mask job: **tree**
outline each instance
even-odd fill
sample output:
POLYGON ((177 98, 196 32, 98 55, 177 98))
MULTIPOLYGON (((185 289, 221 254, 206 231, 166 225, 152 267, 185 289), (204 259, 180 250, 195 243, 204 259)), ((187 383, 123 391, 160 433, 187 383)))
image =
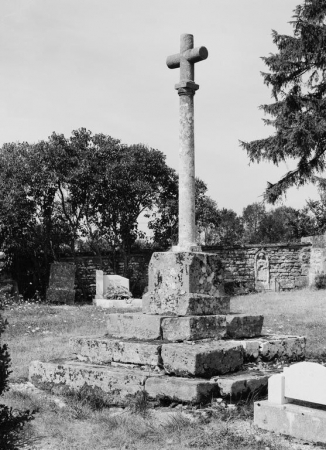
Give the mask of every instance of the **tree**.
POLYGON ((249 205, 243 209, 242 218, 244 229, 244 234, 243 238, 245 243, 259 243, 263 241, 263 237, 261 234, 261 224, 263 220, 266 216, 266 209, 263 203, 254 203, 249 205))
MULTIPOLYGON (((223 244, 227 245, 239 243, 243 232, 241 221, 234 211, 226 209, 219 210, 216 202, 207 195, 207 186, 201 179, 195 178, 195 217, 198 241, 203 245, 219 245, 223 244)), ((169 189, 161 198, 158 204, 158 208, 149 224, 149 228, 154 231, 154 244, 164 248, 167 248, 178 243, 178 181, 177 174, 173 171, 170 181, 169 189)))
POLYGON ((297 210, 291 207, 282 206, 266 212, 265 206, 262 204, 254 203, 244 208, 242 218, 245 229, 244 238, 244 243, 253 244, 275 243, 282 242, 299 242, 301 237, 313 234, 313 224, 314 220, 309 216, 307 209, 297 210))
POLYGON ((251 162, 270 161, 277 165, 281 162, 291 159, 295 160, 297 164, 296 169, 289 172, 274 184, 269 183, 265 192, 265 197, 268 202, 275 203, 286 191, 290 186, 300 186, 310 181, 316 182, 315 175, 324 171, 326 166, 325 154, 326 150, 326 29, 325 21, 326 11, 326 0, 305 0, 302 5, 297 6, 295 10, 292 23, 294 31, 292 36, 278 34, 276 30, 272 32, 273 40, 278 49, 278 53, 262 58, 270 71, 262 74, 265 84, 271 88, 275 102, 259 107, 271 117, 264 120, 265 124, 275 127, 275 133, 267 138, 248 142, 241 142, 242 147, 246 150, 251 162))

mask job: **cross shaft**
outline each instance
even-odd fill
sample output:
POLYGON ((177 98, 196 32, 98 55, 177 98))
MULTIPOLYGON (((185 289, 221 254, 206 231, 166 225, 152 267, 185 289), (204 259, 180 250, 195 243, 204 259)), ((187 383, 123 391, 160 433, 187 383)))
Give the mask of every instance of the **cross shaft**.
POLYGON ((172 248, 175 251, 201 251, 201 248, 196 243, 195 208, 195 169, 194 146, 194 98, 195 92, 199 87, 194 80, 194 64, 208 57, 208 50, 204 47, 193 48, 193 35, 189 34, 182 34, 180 41, 180 53, 169 56, 166 61, 168 67, 172 69, 180 67, 180 81, 175 87, 178 91, 180 99, 179 120, 179 200, 178 204, 179 208, 179 241, 178 246, 172 248))

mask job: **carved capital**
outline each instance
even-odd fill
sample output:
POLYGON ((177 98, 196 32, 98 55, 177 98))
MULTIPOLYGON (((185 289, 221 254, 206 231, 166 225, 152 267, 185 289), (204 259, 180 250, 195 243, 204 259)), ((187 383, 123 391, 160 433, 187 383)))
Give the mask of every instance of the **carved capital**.
POLYGON ((191 97, 195 95, 195 90, 188 88, 179 88, 178 91, 178 95, 181 96, 187 96, 191 97))
POLYGON ((194 91, 198 90, 199 89, 199 85, 192 81, 188 80, 189 81, 181 80, 180 82, 175 85, 175 89, 178 90, 181 88, 188 88, 194 91))

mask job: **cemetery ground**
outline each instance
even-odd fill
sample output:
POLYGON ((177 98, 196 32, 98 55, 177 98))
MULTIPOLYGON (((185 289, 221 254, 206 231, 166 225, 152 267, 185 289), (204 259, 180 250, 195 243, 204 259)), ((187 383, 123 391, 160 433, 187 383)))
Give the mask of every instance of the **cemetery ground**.
MULTIPOLYGON (((253 424, 253 399, 244 400, 235 406, 214 400, 208 405, 197 407, 176 404, 160 406, 148 402, 144 396, 140 396, 125 409, 104 405, 100 398, 90 397, 86 393, 80 392, 73 396, 52 395, 33 389, 27 381, 29 363, 33 360, 49 360, 69 356, 71 352, 68 343, 70 337, 80 335, 93 335, 103 336, 106 332, 106 317, 111 311, 88 305, 58 306, 49 304, 24 302, 8 304, 4 312, 9 324, 2 338, 8 345, 12 361, 11 388, 0 400, 1 402, 18 409, 31 409, 35 411, 35 419, 25 426, 21 448, 49 450, 88 449, 96 450, 123 449, 203 449, 298 449, 326 448, 322 445, 314 445, 259 430, 253 424)), ((326 363, 326 306, 325 291, 306 290, 276 293, 265 293, 234 297, 231 301, 231 311, 252 314, 263 314, 265 318, 263 334, 286 334, 305 335, 307 339, 307 359, 326 363)))

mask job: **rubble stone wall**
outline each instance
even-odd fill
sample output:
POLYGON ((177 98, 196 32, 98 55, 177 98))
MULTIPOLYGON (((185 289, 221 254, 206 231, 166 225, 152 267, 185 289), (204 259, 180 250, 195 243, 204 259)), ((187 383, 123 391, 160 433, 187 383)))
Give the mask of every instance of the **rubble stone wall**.
POLYGON ((205 251, 213 252, 219 255, 225 268, 225 279, 226 287, 237 292, 248 291, 256 289, 261 290, 276 290, 291 289, 308 285, 309 277, 311 246, 310 242, 300 244, 270 244, 253 246, 249 245, 229 247, 205 247, 205 251))

